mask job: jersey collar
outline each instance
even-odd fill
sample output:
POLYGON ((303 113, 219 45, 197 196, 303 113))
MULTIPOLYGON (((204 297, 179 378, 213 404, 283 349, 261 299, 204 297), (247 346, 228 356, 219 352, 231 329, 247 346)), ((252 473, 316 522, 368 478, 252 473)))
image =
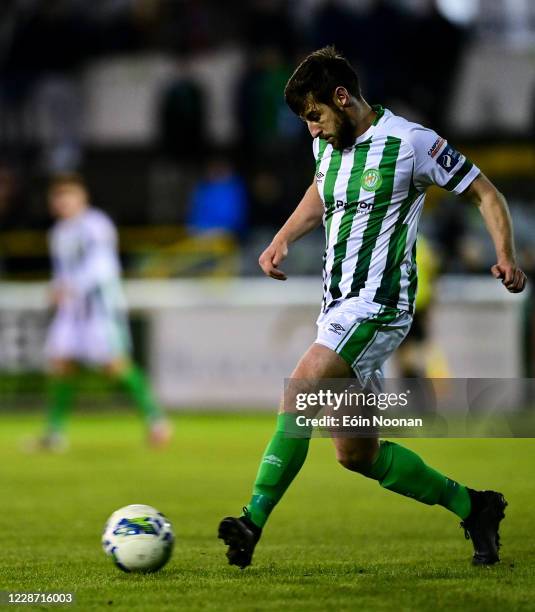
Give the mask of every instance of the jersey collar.
POLYGON ((385 113, 385 109, 380 105, 372 105, 372 110, 376 112, 376 117, 373 122, 368 129, 364 133, 357 137, 355 141, 355 146, 369 139, 372 135, 385 113))
POLYGON ((372 105, 372 110, 376 112, 377 116, 372 124, 372 126, 376 126, 385 113, 385 109, 380 105, 372 105))

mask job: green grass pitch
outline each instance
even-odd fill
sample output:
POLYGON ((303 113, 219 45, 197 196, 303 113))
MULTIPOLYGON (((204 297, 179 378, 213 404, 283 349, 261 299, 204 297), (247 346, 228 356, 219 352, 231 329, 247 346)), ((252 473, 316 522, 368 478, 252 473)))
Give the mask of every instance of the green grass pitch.
POLYGON ((428 507, 384 490, 374 482, 342 469, 336 464, 329 439, 314 439, 306 465, 273 515, 255 554, 254 565, 244 571, 226 565, 223 544, 214 537, 219 519, 238 512, 249 496, 259 457, 274 427, 272 415, 186 415, 176 419, 176 437, 170 448, 160 452, 149 452, 142 443, 142 429, 133 415, 78 416, 72 421, 72 448, 66 455, 26 455, 18 449, 21 438, 38 431, 40 421, 34 416, 0 416, 0 500, 4 524, 0 532, 0 589, 15 591, 74 591, 79 610, 201 610, 205 611, 352 610, 535 610, 535 555, 533 546, 535 495, 535 448, 532 440, 406 440, 427 461, 454 478, 478 488, 502 489, 510 503, 502 530, 502 564, 492 568, 474 568, 470 566, 471 549, 455 517, 440 507, 428 507), (114 510, 129 503, 148 503, 166 513, 174 524, 177 540, 173 559, 161 572, 147 576, 122 574, 100 549, 100 534, 106 518, 114 510))

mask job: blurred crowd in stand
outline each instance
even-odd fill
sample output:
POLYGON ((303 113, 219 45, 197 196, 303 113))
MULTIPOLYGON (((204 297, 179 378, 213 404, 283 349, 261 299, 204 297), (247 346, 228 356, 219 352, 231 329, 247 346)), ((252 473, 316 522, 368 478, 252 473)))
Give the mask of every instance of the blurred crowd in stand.
MULTIPOLYGON (((43 203, 43 183, 55 172, 79 170, 87 175, 99 202, 121 224, 181 224, 194 233, 221 231, 230 233, 246 247, 251 237, 267 234, 286 218, 310 179, 312 168, 311 142, 302 123, 287 110, 281 92, 296 63, 314 48, 333 43, 357 66, 366 98, 447 134, 456 134, 455 125, 448 124, 448 106, 464 52, 473 37, 472 25, 448 18, 436 0, 246 0, 229 3, 204 0, 5 0, 0 5, 0 228, 39 228, 48 224, 43 203), (155 137, 141 146, 94 144, 88 136, 84 112, 89 93, 85 76, 90 67, 119 57, 139 58, 163 56, 175 67, 160 85, 154 113, 155 137)), ((429 224, 429 232, 446 253, 458 250, 470 218, 446 204, 438 210, 439 223, 429 224)))

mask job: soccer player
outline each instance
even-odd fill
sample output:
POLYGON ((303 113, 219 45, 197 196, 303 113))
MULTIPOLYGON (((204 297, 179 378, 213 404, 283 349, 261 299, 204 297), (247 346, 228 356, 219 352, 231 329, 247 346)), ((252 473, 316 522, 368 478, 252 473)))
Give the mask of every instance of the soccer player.
POLYGON ((74 174, 57 176, 51 181, 48 192, 50 212, 57 220, 49 235, 49 242, 53 266, 52 297, 55 314, 49 329, 45 350, 49 363, 50 379, 48 414, 46 432, 39 442, 41 449, 61 450, 65 446, 64 429, 76 387, 76 372, 79 365, 96 366, 121 383, 130 393, 147 423, 149 442, 157 447, 168 442, 171 434, 169 425, 153 397, 149 384, 140 368, 133 363, 130 356, 130 336, 127 319, 126 304, 121 284, 121 270, 117 250, 117 232, 112 222, 106 214, 90 205, 87 187, 82 177, 74 174))
MULTIPOLYGON (((418 222, 428 186, 435 184, 457 195, 464 194, 478 206, 495 247, 497 262, 490 270, 509 292, 522 292, 527 278, 516 263, 510 217, 506 200, 476 166, 432 130, 410 122, 379 106, 370 106, 362 96, 357 75, 346 59, 330 46, 310 54, 297 68, 285 87, 285 99, 291 110, 305 121, 312 137, 316 168, 315 177, 298 206, 258 260, 263 272, 272 278, 283 282, 287 277, 279 267, 287 255, 290 244, 324 223, 326 235, 323 279, 324 293, 316 340, 304 354, 292 374, 293 379, 355 378, 365 384, 405 338, 411 324, 417 281, 415 249, 418 222)), ((483 565, 499 562, 499 527, 507 503, 500 492, 472 490, 431 468, 415 453, 399 444, 371 437, 334 437, 337 460, 347 469, 378 481, 382 487, 429 505, 439 504, 458 516, 474 548, 473 563, 483 565)), ((269 516, 301 468, 308 452, 309 438, 288 436, 284 433, 297 425, 292 402, 284 401, 279 415, 275 432, 260 463, 251 498, 240 517, 227 517, 220 522, 218 536, 226 543, 229 563, 244 568, 251 563, 253 552, 269 516)))

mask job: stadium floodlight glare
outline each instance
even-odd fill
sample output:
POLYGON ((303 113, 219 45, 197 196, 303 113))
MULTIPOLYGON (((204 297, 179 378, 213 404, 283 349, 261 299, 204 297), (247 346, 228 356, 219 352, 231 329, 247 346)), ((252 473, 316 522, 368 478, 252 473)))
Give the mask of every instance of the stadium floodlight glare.
POLYGON ((444 17, 457 24, 466 26, 472 23, 477 17, 480 11, 480 0, 437 0, 437 7, 444 17))

